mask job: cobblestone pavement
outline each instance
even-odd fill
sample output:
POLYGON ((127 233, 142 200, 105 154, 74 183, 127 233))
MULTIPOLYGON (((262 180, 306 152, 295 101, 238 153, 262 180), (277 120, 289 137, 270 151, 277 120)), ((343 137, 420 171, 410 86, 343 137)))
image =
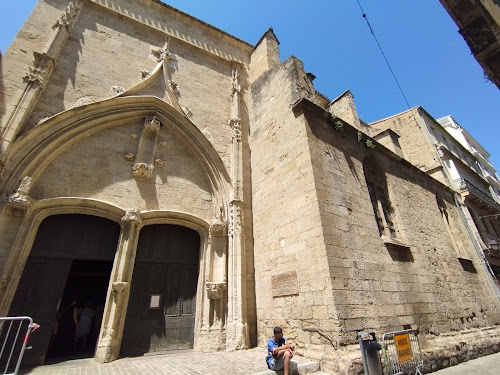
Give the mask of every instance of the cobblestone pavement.
MULTIPOLYGON (((124 358, 105 364, 98 363, 91 359, 72 360, 55 364, 41 366, 30 369, 26 368, 21 370, 20 374, 39 375, 88 375, 92 374, 107 375, 134 375, 138 374, 157 375, 163 374, 168 375, 189 375, 193 374, 208 375, 249 375, 267 369, 265 362, 265 348, 254 348, 244 351, 207 353, 202 353, 191 350, 175 351, 164 354, 130 358, 124 358)), ((295 355, 294 360, 299 363, 307 360, 295 355)))

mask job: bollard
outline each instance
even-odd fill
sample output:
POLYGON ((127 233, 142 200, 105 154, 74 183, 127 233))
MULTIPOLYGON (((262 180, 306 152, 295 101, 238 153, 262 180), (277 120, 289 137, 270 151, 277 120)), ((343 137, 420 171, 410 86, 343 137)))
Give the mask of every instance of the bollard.
POLYGON ((358 333, 358 339, 360 346, 361 353, 364 370, 364 375, 383 375, 383 371, 379 353, 381 349, 381 345, 377 342, 376 337, 374 332, 369 332, 363 331, 358 333))

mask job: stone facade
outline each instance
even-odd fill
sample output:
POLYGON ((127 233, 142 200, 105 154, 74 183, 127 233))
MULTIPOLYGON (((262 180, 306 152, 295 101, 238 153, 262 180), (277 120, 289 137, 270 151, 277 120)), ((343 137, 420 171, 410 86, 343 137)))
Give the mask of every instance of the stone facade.
MULTIPOLYGON (((380 132, 359 120, 350 91, 332 102, 315 90, 311 78, 295 56, 281 62, 277 38, 271 28, 254 47, 156 0, 118 0, 111 3, 98 0, 41 0, 2 60, 1 169, 2 211, 0 215, 1 314, 9 313, 38 232, 45 219, 55 215, 78 214, 103 217, 120 225, 95 358, 106 363, 120 356, 141 230, 150 225, 169 224, 190 228, 200 239, 193 347, 199 351, 236 350, 264 344, 274 325, 281 325, 303 355, 320 360, 326 371, 356 374, 361 364, 356 332, 369 329, 380 333, 408 328, 418 329, 429 369, 499 350, 499 302, 482 269, 449 187, 402 157, 405 151, 397 131, 380 132)), ((54 228, 54 239, 62 235, 54 228)))

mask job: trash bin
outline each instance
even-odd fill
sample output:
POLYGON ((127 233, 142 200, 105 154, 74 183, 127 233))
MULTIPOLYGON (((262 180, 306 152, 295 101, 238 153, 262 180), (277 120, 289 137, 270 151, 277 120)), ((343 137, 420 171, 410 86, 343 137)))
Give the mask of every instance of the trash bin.
POLYGON ((360 346, 361 353, 364 370, 364 375, 383 375, 383 371, 379 353, 381 349, 381 345, 377 342, 376 337, 374 332, 360 331, 362 332, 358 332, 358 339, 360 346))

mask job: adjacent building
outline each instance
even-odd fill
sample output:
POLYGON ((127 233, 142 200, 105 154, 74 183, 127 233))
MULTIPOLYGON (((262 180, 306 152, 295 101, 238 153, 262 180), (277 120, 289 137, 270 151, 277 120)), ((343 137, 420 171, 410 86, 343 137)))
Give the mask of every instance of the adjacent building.
POLYGON ((488 160, 490 155, 473 137, 450 116, 445 117, 435 120, 421 107, 416 107, 399 114, 375 122, 369 125, 380 130, 391 129, 401 136, 400 141, 404 157, 425 172, 448 186, 456 192, 456 205, 462 209, 463 220, 466 224, 480 256, 485 257, 485 266, 493 278, 494 283, 499 286, 499 277, 498 268, 500 257, 498 246, 500 239, 500 183, 495 169, 488 160))
POLYGON ((156 0, 41 0, 1 60, 0 121, 1 126, 0 307, 1 315, 31 315, 42 327, 31 336, 33 349, 25 353, 27 363, 38 364, 68 353, 74 327, 68 317, 74 306, 91 305, 95 311, 94 358, 106 362, 122 357, 185 347, 204 351, 237 350, 263 345, 276 325, 282 325, 302 355, 321 361, 324 371, 359 374, 361 364, 357 332, 365 330, 381 333, 412 328, 418 330, 428 370, 500 350, 500 304, 457 201, 456 189, 450 185, 437 154, 423 153, 421 161, 407 142, 415 142, 435 150, 429 136, 407 137, 402 127, 368 125, 359 120, 351 93, 347 91, 332 101, 314 89, 313 79, 296 56, 280 59, 278 39, 270 28, 254 46, 156 0))
POLYGON ((459 28, 459 32, 463 37, 471 50, 471 52, 484 70, 485 76, 500 89, 500 4, 498 0, 480 0, 476 1, 466 0, 440 0, 442 4, 453 19, 459 28))

